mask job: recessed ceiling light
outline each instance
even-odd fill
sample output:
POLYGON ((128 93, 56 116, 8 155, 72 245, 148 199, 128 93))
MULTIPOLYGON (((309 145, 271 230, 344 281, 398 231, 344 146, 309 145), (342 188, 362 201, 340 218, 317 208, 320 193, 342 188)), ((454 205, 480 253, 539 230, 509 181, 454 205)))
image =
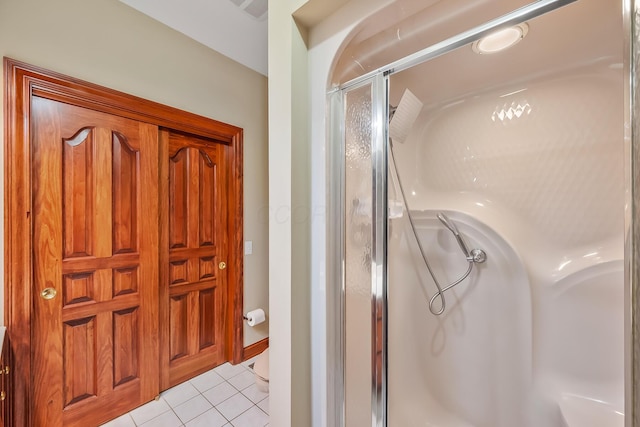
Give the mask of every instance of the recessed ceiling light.
POLYGON ((489 54, 498 52, 508 48, 516 44, 526 36, 528 32, 528 26, 526 23, 522 23, 515 26, 503 29, 495 32, 483 38, 476 41, 472 44, 472 49, 479 54, 489 54))

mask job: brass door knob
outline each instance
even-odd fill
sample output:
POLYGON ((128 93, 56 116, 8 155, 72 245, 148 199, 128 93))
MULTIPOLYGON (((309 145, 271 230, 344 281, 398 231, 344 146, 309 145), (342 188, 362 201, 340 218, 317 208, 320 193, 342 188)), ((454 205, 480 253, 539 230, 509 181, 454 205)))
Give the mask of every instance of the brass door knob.
POLYGON ((40 294, 42 298, 46 300, 50 300, 54 298, 57 294, 57 291, 53 288, 50 287, 43 289, 40 294))
POLYGON ((219 264, 219 268, 220 270, 224 270, 226 267, 226 263, 224 262, 220 262, 219 264))

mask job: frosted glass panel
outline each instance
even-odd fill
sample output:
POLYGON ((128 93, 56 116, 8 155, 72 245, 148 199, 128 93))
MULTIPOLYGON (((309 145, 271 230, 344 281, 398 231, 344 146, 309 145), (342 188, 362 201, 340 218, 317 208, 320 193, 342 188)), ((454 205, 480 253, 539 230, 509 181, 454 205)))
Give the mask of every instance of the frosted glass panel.
POLYGON ((371 384, 372 380, 371 351, 372 312, 371 297, 372 281, 371 277, 372 253, 372 164, 371 157, 372 135, 372 95, 371 84, 348 92, 345 99, 345 279, 345 418, 347 427, 358 427, 371 425, 371 384))

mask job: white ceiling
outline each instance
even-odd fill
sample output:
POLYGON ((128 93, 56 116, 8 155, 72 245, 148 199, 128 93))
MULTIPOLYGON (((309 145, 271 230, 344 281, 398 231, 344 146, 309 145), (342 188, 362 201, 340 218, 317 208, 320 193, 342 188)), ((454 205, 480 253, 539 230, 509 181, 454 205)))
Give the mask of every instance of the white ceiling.
POLYGON ((226 56, 266 76, 267 72, 267 13, 265 12, 258 18, 254 17, 255 13, 266 9, 266 0, 119 0, 122 2, 226 56))

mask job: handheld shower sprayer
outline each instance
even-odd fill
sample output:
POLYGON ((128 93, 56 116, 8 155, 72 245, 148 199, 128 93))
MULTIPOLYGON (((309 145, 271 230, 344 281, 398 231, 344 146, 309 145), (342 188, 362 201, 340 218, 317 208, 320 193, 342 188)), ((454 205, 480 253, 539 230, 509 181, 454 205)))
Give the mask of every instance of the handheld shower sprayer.
POLYGON ((458 244, 460 247, 466 258, 470 258, 470 252, 467 246, 454 223, 452 223, 446 215, 441 212, 437 214, 437 218, 442 222, 442 224, 450 230, 456 239, 458 244))
POLYGON ((466 258, 468 262, 478 263, 482 263, 486 261, 486 254, 483 250, 479 249, 475 249, 469 250, 462 236, 459 232, 456 226, 444 213, 441 212, 437 214, 437 217, 445 227, 449 229, 455 237, 458 244, 466 258))
POLYGON ((444 286, 440 284, 430 265, 415 226, 412 214, 409 208, 396 163, 392 142, 404 142, 410 131, 424 104, 406 88, 398 107, 389 106, 389 129, 388 148, 395 177, 406 211, 408 220, 421 256, 427 269, 438 291, 429 299, 429 309, 433 315, 440 315, 446 310, 445 292, 465 280, 470 274, 475 264, 486 262, 486 253, 480 249, 469 250, 462 236, 453 222, 443 213, 438 213, 437 217, 446 228, 450 230, 456 239, 468 263, 467 271, 456 280, 444 286), (440 307, 436 309, 435 300, 440 300, 440 307))

